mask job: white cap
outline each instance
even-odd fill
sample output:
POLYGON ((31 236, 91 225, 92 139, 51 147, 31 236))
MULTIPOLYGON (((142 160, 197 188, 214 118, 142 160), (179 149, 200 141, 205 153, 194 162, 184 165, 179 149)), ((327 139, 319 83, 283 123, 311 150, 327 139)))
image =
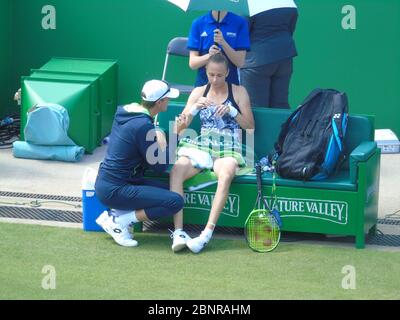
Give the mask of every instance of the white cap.
POLYGON ((167 82, 159 80, 150 80, 144 84, 141 95, 143 100, 146 101, 151 102, 155 102, 162 99, 167 97, 170 98, 178 98, 180 93, 178 89, 172 88, 169 86, 167 82))

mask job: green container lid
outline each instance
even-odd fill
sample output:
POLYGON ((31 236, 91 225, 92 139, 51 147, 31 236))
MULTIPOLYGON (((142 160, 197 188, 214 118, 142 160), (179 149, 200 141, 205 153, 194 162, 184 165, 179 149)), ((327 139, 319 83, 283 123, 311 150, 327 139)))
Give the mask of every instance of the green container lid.
POLYGON ((68 78, 68 74, 76 73, 77 75, 85 77, 82 74, 86 74, 89 76, 99 75, 98 81, 99 95, 99 109, 101 114, 99 119, 100 123, 99 124, 100 128, 98 141, 101 142, 103 138, 110 133, 115 113, 117 108, 118 90, 118 65, 116 60, 96 59, 54 57, 41 68, 40 69, 41 72, 56 72, 65 76, 62 76, 68 78))
POLYGON ((103 74, 111 68, 117 68, 117 60, 95 59, 76 58, 66 57, 54 57, 42 67, 39 69, 50 71, 64 71, 69 72, 90 73, 103 74))

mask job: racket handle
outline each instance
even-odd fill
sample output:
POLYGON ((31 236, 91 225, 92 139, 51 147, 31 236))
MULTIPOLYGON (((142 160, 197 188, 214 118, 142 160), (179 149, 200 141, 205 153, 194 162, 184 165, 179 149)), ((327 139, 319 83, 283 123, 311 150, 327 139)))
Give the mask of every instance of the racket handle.
POLYGON ((261 166, 258 162, 256 165, 256 171, 257 185, 259 194, 261 192, 262 194, 262 185, 261 174, 262 176, 261 170, 261 166))

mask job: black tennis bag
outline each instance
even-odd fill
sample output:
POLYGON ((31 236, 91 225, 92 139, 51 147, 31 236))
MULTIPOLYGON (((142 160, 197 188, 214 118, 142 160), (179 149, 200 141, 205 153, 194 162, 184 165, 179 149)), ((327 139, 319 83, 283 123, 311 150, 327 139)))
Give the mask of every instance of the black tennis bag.
POLYGON ((275 168, 278 175, 284 178, 303 180, 322 180, 326 178, 335 171, 336 167, 344 158, 344 138, 346 133, 348 114, 348 102, 346 93, 331 89, 314 89, 305 100, 292 114, 289 118, 282 126, 278 140, 275 144, 275 153, 273 157, 276 161, 275 168))

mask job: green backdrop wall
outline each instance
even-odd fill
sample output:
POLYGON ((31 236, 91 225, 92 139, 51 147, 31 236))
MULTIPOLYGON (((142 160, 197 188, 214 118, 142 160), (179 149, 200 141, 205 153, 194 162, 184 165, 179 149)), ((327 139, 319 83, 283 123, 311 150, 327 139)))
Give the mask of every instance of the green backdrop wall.
MULTIPOLYGON (((13 60, 10 66, 12 72, 7 80, 9 93, 18 88, 20 76, 29 74, 31 68, 39 68, 53 56, 63 56, 117 59, 120 67, 119 86, 119 103, 125 103, 137 99, 141 86, 146 79, 161 78, 166 46, 169 40, 176 36, 187 36, 192 20, 202 13, 185 13, 165 0, 54 0, 50 1, 36 0, 12 0, 11 39, 13 60), (42 13, 42 8, 50 3, 56 10, 56 30, 46 30, 42 29, 42 19, 47 15, 42 13)), ((295 61, 295 71, 291 85, 290 98, 292 108, 296 107, 312 89, 317 87, 334 88, 348 93, 351 113, 375 114, 377 128, 393 128, 400 137, 400 119, 398 112, 400 105, 400 41, 400 0, 328 0, 324 1, 308 0, 298 0, 300 16, 295 36, 299 53, 295 61), (355 29, 345 29, 341 21, 347 21, 349 12, 343 9, 350 4, 355 11, 355 29)), ((195 76, 185 62, 176 60, 171 62, 176 66, 171 74, 171 79, 192 82, 195 76)), ((2 29, 0 38, 2 44, 7 35, 2 29)), ((5 17, 3 10, 8 8, 2 1, 1 18, 5 17)), ((3 62, 6 58, 2 52, 1 67, 5 67, 3 62)))
POLYGON ((11 47, 10 34, 11 36, 10 24, 10 20, 11 0, 0 0, 0 119, 4 115, 10 113, 12 108, 10 94, 9 90, 11 89, 9 85, 9 72, 11 47))

